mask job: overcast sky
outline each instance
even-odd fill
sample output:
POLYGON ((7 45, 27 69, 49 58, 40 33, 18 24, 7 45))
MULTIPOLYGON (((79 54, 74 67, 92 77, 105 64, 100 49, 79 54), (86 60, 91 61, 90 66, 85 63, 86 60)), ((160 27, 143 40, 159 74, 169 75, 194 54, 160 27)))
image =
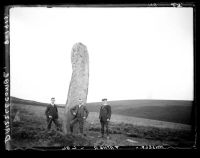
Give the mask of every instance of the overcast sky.
POLYGON ((87 102, 98 102, 105 97, 109 100, 148 99, 185 100, 193 100, 193 12, 192 8, 125 8, 80 8, 68 7, 64 8, 26 7, 15 7, 10 9, 10 50, 11 84, 11 95, 21 98, 44 102, 50 102, 50 97, 55 97, 57 103, 65 104, 67 99, 67 95, 72 72, 71 59, 71 49, 75 43, 80 42, 87 46, 89 57, 89 81, 88 98, 87 102))

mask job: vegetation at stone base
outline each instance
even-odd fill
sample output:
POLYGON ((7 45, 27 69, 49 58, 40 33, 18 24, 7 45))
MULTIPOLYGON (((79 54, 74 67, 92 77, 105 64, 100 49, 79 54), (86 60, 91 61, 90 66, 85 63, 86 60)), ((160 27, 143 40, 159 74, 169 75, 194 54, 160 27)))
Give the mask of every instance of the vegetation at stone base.
MULTIPOLYGON (((91 145, 90 142, 83 138, 79 136, 68 135, 64 135, 62 132, 56 131, 57 130, 53 129, 50 131, 46 131, 46 120, 43 120, 36 117, 31 113, 28 111, 21 109, 20 108, 20 113, 21 121, 19 122, 12 122, 12 132, 11 134, 12 140, 11 142, 12 148, 25 147, 29 148, 30 147, 34 147, 38 146, 40 147, 45 146, 43 147, 54 146, 58 146, 71 145, 69 146, 78 145, 91 145)), ((13 111, 12 114, 14 114, 13 111)))
POLYGON ((105 145, 106 143, 109 145, 128 145, 124 140, 127 138, 139 139, 141 138, 147 146, 149 141, 156 142, 157 144, 162 145, 166 144, 176 146, 181 146, 185 147, 192 146, 193 143, 192 138, 190 131, 179 130, 167 129, 162 129, 154 127, 148 127, 138 126, 130 124, 124 123, 118 123, 110 122, 110 132, 114 139, 107 141, 102 140, 104 139, 98 139, 97 137, 100 133, 100 124, 96 123, 86 122, 85 129, 87 136, 83 137, 71 135, 65 135, 61 132, 57 132, 53 123, 52 125, 52 130, 49 132, 46 131, 46 123, 45 116, 43 115, 45 107, 33 106, 26 106, 19 104, 14 104, 11 109, 11 118, 14 118, 16 111, 20 111, 20 115, 21 121, 19 122, 12 122, 11 127, 12 125, 12 132, 11 134, 12 140, 11 144, 12 148, 16 148, 23 147, 30 148, 36 146, 43 146, 47 147, 58 146, 62 146, 77 145, 84 146, 105 145), (92 139, 89 137, 93 136, 92 139))

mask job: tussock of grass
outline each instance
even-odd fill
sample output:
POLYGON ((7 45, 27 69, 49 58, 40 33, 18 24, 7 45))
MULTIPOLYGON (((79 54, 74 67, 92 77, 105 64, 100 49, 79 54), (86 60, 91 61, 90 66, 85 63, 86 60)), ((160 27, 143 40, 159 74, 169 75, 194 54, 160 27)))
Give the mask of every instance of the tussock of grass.
POLYGON ((24 144, 23 140, 25 140, 29 142, 35 143, 36 146, 70 146, 77 145, 75 146, 81 145, 79 146, 86 145, 90 145, 90 142, 83 138, 79 136, 66 135, 58 131, 54 130, 46 131, 46 129, 42 127, 31 127, 31 125, 30 124, 18 123, 13 123, 14 129, 12 133, 12 139, 16 141, 14 142, 18 142, 20 146, 24 144), (43 145, 43 142, 47 142, 45 143, 43 145), (20 144, 19 142, 20 142, 22 143, 20 144))
MULTIPOLYGON (((191 141, 191 133, 188 131, 183 131, 168 129, 164 129, 153 127, 151 127, 135 126, 131 124, 128 124, 123 123, 119 124, 111 124, 109 129, 111 134, 123 134, 133 138, 142 138, 154 140, 167 141, 176 141, 180 144, 183 144, 183 140, 191 141)), ((92 131, 98 131, 100 130, 99 127, 94 124, 90 127, 91 132, 92 131)))
POLYGON ((12 112, 11 114, 13 119, 17 111, 20 111, 20 115, 21 121, 19 122, 12 122, 12 131, 11 136, 13 141, 11 143, 13 148, 20 147, 26 147, 43 146, 47 146, 45 147, 52 146, 72 146, 74 145, 79 146, 86 145, 91 145, 89 141, 86 139, 79 136, 66 135, 63 133, 55 130, 55 127, 52 123, 52 130, 48 131, 46 129, 46 120, 43 118, 39 118, 29 111, 25 109, 18 107, 18 109, 14 108, 14 111, 12 108, 12 112))

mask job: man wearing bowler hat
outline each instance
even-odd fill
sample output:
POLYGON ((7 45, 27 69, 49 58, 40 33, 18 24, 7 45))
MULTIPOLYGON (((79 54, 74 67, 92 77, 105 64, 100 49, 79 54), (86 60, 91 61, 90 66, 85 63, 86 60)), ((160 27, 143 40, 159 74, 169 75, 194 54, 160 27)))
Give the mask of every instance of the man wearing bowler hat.
POLYGON ((102 99, 102 103, 99 114, 99 117, 101 125, 101 136, 99 136, 103 138, 104 136, 104 127, 106 127, 107 140, 108 138, 109 140, 109 131, 108 126, 111 116, 111 107, 112 106, 108 105, 107 100, 106 98, 102 99))

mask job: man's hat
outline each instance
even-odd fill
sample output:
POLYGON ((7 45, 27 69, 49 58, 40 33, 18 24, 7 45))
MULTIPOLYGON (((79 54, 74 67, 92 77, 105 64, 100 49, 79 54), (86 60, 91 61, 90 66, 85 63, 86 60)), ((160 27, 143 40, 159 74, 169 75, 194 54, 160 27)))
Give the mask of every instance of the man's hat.
POLYGON ((102 101, 107 101, 107 98, 103 98, 102 101))

